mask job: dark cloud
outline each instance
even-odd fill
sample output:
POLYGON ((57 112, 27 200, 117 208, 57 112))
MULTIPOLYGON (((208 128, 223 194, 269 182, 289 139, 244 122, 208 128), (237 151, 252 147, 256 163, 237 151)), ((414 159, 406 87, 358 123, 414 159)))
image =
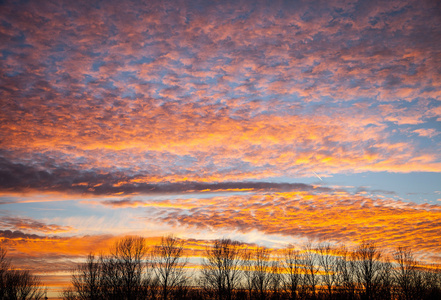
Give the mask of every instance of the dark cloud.
POLYGON ((21 238, 30 239, 45 238, 44 236, 40 236, 36 234, 28 234, 24 233, 21 231, 17 230, 13 231, 9 230, 0 230, 0 236, 4 238, 12 239, 21 238))
POLYGON ((245 182, 230 182, 208 183, 198 182, 158 183, 150 183, 136 182, 136 177, 129 178, 124 173, 111 173, 103 174, 89 170, 77 170, 61 168, 55 169, 45 169, 30 165, 25 165, 21 163, 14 163, 0 156, 0 190, 4 192, 21 192, 50 191, 99 195, 116 194, 138 194, 187 193, 196 192, 235 191, 279 191, 302 190, 320 190, 324 191, 329 189, 300 183, 245 182))
POLYGON ((5 217, 0 217, 0 226, 3 228, 9 228, 15 232, 19 232, 22 230, 29 232, 42 232, 48 234, 52 234, 56 233, 65 232, 72 230, 72 227, 68 226, 61 226, 54 224, 47 224, 43 222, 29 218, 23 217, 9 217, 3 216, 5 217))
POLYGON ((61 168, 46 169, 40 166, 26 165, 22 163, 14 163, 0 156, 0 186, 3 191, 20 192, 36 190, 43 191, 70 191, 87 192, 88 186, 75 187, 75 183, 86 182, 91 186, 104 182, 108 185, 115 183, 115 178, 108 174, 96 174, 92 171, 83 171, 61 168))

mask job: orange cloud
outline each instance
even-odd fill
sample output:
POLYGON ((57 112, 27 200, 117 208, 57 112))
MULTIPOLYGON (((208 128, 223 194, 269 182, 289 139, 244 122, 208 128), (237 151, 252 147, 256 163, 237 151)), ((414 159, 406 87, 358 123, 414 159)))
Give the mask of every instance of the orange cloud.
POLYGON ((151 1, 135 8, 119 2, 117 10, 125 13, 115 18, 114 5, 106 4, 98 9, 90 4, 61 6, 53 3, 42 10, 29 2, 16 15, 13 4, 3 5, 2 24, 2 30, 11 42, 1 44, 4 55, 4 99, 15 99, 2 106, 2 132, 9 138, 2 140, 2 157, 11 162, 42 171, 77 169, 106 174, 119 170, 119 182, 142 178, 148 181, 218 181, 259 179, 276 176, 303 176, 315 168, 327 173, 375 171, 407 172, 440 170, 438 147, 425 147, 419 140, 400 137, 395 130, 410 132, 415 125, 426 126, 430 118, 439 117, 440 76, 436 69, 436 50, 431 43, 438 34, 427 20, 435 20, 429 4, 411 3, 407 7, 393 1, 390 5, 367 7, 362 14, 352 6, 329 1, 320 12, 306 4, 248 8, 251 3, 244 3, 242 8, 211 4, 204 7, 205 13, 192 13, 192 7, 178 9, 173 5, 151 1), (102 20, 92 26, 89 20, 102 20), (45 62, 37 66, 34 61, 45 62))
MULTIPOLYGON (((174 210, 161 209, 157 219, 178 226, 188 226, 188 230, 195 228, 216 231, 223 229, 234 230, 245 232, 256 230, 266 234, 283 235, 287 237, 308 238, 338 242, 356 244, 364 240, 372 240, 384 248, 392 249, 399 246, 412 247, 419 245, 417 250, 424 259, 430 260, 436 257, 440 260, 439 245, 437 234, 440 229, 441 210, 440 205, 416 204, 386 199, 375 199, 362 195, 352 195, 342 192, 333 194, 304 192, 273 193, 238 196, 220 197, 174 201, 174 210)), ((150 205, 162 206, 158 203, 150 205)))

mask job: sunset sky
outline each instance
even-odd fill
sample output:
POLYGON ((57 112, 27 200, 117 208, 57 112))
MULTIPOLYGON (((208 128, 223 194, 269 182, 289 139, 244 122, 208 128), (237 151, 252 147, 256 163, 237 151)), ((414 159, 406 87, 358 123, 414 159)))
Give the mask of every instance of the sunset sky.
POLYGON ((194 243, 224 237, 276 248, 309 240, 355 245, 363 240, 372 240, 385 250, 401 246, 411 247, 427 262, 441 262, 441 6, 440 1, 80 1, 0 1, 0 240, 16 264, 56 277, 91 251, 101 252, 117 238, 129 234, 141 235, 153 240, 170 233, 194 243))

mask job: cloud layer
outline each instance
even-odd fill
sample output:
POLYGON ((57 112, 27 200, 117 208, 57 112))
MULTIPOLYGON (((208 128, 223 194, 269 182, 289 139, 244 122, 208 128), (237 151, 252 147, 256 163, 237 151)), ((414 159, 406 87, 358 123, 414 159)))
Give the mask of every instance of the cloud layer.
MULTIPOLYGON (((0 158, 0 187, 5 193, 24 192, 42 192, 54 191, 64 193, 89 194, 95 195, 122 194, 174 194, 198 192, 215 192, 272 190, 281 191, 314 189, 314 186, 300 183, 256 182, 203 182, 184 181, 180 182, 152 182, 146 181, 142 175, 128 176, 122 172, 111 172, 98 174, 92 170, 83 170, 55 167, 51 170, 26 165, 19 163, 14 163, 0 158)), ((319 189, 327 190, 323 187, 319 189)), ((71 164, 70 167, 76 167, 71 164)))
POLYGON ((259 193, 246 195, 222 196, 206 198, 195 198, 158 201, 137 201, 131 200, 105 201, 101 204, 118 209, 125 207, 146 207, 147 218, 171 224, 178 228, 186 225, 189 230, 200 229, 214 232, 227 230, 245 233, 255 231, 270 235, 280 235, 305 239, 325 240, 354 245, 366 240, 374 241, 383 248, 392 249, 401 246, 413 248, 418 245, 416 250, 439 259, 439 251, 440 243, 438 237, 441 226, 441 209, 440 205, 415 204, 389 199, 372 198, 363 192, 359 194, 349 194, 343 191, 323 192, 313 190, 276 193, 259 193))
MULTIPOLYGON (((137 182, 232 181, 282 176, 305 176, 315 169, 327 174, 347 172, 384 171, 402 172, 423 171, 438 172, 441 168, 439 122, 441 117, 440 100, 439 42, 441 35, 438 26, 440 7, 434 2, 398 1, 380 5, 365 2, 327 1, 316 4, 301 1, 273 4, 246 2, 240 4, 191 1, 176 5, 172 2, 141 1, 93 3, 78 1, 37 4, 6 2, 2 3, 0 47, 2 111, 0 156, 9 162, 40 171, 44 181, 45 172, 56 175, 72 169, 94 177, 116 172, 137 182)), ((14 171, 7 169, 1 180, 8 185, 7 176, 14 171)))

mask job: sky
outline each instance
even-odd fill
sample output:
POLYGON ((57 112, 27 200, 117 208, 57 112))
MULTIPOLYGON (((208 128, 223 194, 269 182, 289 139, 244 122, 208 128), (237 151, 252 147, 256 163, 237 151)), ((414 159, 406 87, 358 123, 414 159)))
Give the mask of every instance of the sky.
POLYGON ((0 245, 7 248, 16 265, 39 271, 51 280, 66 273, 73 264, 90 252, 101 252, 123 235, 142 235, 154 243, 161 236, 171 234, 197 245, 222 237, 274 248, 312 240, 352 246, 369 239, 382 248, 411 247, 423 261, 441 263, 441 57, 441 4, 437 1, 118 1, 22 1, 0 1, 0 245))

